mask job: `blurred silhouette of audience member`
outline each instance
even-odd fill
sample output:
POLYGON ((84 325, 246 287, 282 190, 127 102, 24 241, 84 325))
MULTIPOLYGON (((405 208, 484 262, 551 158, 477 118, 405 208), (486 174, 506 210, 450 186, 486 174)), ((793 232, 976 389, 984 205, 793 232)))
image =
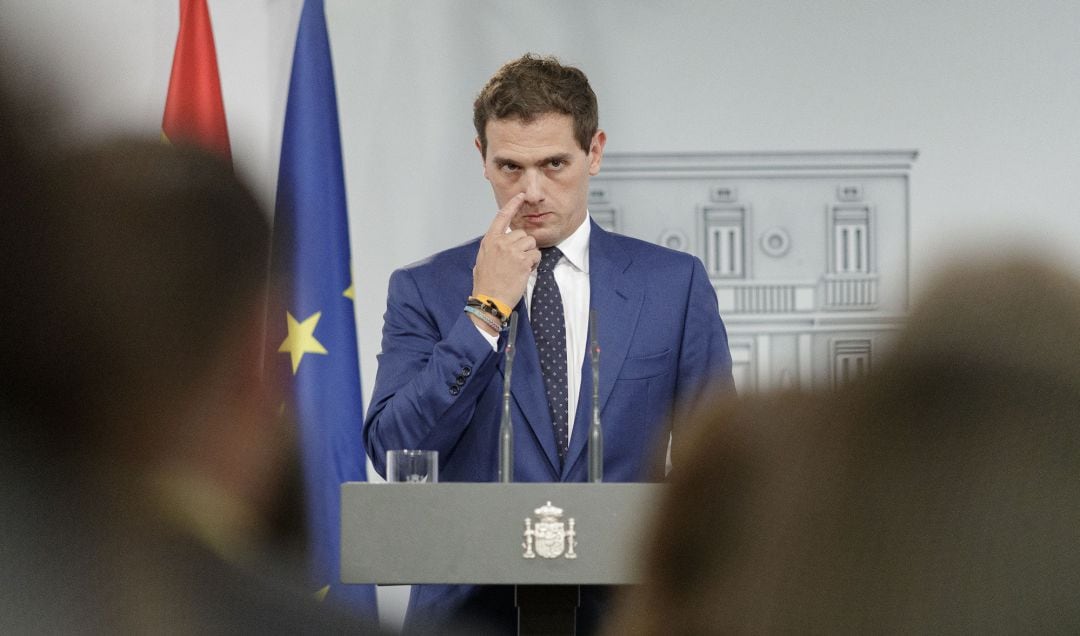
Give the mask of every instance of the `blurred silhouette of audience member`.
POLYGON ((721 403, 694 416, 693 433, 677 441, 670 489, 656 516, 644 565, 644 585, 626 590, 610 634, 801 633, 1077 633, 1080 629, 1080 431, 1080 281, 1052 267, 1019 256, 1006 260, 978 260, 954 267, 935 282, 915 308, 892 353, 868 378, 826 394, 782 394, 721 403))
MULTIPOLYGON (((254 198, 224 162, 198 151, 150 142, 120 141, 53 162, 18 183, 4 177, 2 235, 3 357, 0 363, 4 425, 4 528, 1 537, 5 568, 0 616, 2 631, 245 633, 355 633, 364 627, 330 607, 321 607, 268 560, 265 540, 295 454, 295 432, 277 417, 278 392, 262 378, 263 320, 268 292, 269 223, 254 198)), ((5 147, 1 153, 5 176, 12 161, 5 147)), ((286 511, 298 519, 301 508, 286 511)))
POLYGON ((32 357, 23 346, 27 338, 26 327, 37 327, 36 278, 26 276, 41 245, 39 219, 44 210, 49 180, 37 159, 41 149, 32 143, 43 127, 35 114, 38 104, 12 98, 16 90, 9 80, 10 68, 0 64, 0 238, 0 365, 0 510, 0 564, 0 631, 7 633, 72 631, 96 626, 82 619, 95 613, 101 597, 93 587, 69 584, 76 572, 88 569, 95 560, 99 525, 87 526, 89 504, 77 472, 53 441, 63 439, 64 429, 53 430, 24 411, 30 399, 21 393, 29 384, 18 385, 32 357), (63 597, 59 603, 52 596, 63 597))

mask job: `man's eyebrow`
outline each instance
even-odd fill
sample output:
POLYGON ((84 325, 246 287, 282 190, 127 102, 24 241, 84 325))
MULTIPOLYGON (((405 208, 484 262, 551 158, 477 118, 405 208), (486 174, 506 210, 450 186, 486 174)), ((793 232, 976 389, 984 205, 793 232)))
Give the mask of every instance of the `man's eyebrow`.
POLYGON ((537 165, 545 165, 554 161, 559 161, 565 163, 569 163, 572 157, 573 156, 569 153, 560 153, 543 158, 539 161, 537 165))
MULTIPOLYGON (((554 161, 558 161, 564 163, 569 163, 572 158, 572 153, 556 153, 542 158, 536 162, 536 166, 541 166, 546 165, 554 161)), ((493 156, 492 161, 498 166, 508 166, 506 165, 520 166, 522 163, 516 160, 497 156, 493 156)))

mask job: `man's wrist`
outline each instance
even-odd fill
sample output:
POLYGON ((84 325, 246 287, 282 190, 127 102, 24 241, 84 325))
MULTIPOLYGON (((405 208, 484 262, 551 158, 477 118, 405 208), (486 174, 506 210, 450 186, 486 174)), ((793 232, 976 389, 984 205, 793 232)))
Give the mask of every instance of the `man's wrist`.
POLYGON ((512 311, 512 307, 509 305, 492 296, 478 293, 475 293, 469 298, 478 300, 482 304, 493 306, 501 316, 495 316, 501 319, 508 319, 508 318, 512 311))
POLYGON ((511 310, 503 310, 504 305, 488 296, 482 295, 478 296, 470 296, 466 301, 465 311, 475 316, 498 332, 507 330, 509 326, 511 310))

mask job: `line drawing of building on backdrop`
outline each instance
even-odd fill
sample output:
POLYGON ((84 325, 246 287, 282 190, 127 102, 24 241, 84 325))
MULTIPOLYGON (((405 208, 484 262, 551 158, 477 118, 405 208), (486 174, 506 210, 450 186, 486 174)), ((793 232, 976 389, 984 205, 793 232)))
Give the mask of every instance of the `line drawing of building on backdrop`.
POLYGON ((602 171, 590 181, 589 213, 601 227, 697 255, 706 265, 728 333, 736 385, 741 393, 793 387, 810 389, 836 386, 867 374, 905 320, 909 299, 910 177, 917 150, 866 151, 719 152, 707 153, 605 153, 602 171))

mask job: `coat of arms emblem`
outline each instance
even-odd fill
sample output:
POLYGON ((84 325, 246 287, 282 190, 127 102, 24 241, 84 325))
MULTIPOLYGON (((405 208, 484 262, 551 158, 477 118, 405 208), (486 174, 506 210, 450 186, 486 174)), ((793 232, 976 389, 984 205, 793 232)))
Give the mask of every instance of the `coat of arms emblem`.
POLYGON ((535 519, 525 518, 524 542, 522 544, 524 558, 540 558, 553 559, 562 556, 567 559, 577 559, 575 521, 570 517, 564 524, 562 520, 563 510, 552 505, 548 500, 545 505, 534 510, 535 519))

